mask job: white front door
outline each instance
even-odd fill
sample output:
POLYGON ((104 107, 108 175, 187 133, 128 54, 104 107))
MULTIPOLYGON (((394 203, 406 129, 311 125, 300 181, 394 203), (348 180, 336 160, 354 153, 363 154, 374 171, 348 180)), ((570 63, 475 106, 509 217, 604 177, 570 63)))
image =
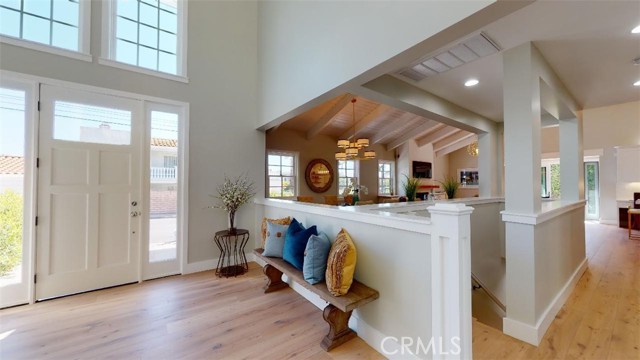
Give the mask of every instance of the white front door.
POLYGON ((140 233, 142 208, 141 193, 142 105, 141 101, 54 86, 42 85, 40 98, 39 181, 37 241, 36 299, 49 298, 138 281, 140 277, 140 233))

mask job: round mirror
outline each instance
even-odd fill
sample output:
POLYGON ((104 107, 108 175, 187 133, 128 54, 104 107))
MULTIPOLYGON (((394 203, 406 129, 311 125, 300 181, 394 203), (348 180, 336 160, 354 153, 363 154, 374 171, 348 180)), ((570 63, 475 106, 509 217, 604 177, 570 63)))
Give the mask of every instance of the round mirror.
POLYGON ((317 193, 325 192, 331 187, 333 180, 333 171, 331 165, 326 161, 322 159, 313 159, 308 163, 305 173, 305 179, 307 184, 311 190, 317 193))

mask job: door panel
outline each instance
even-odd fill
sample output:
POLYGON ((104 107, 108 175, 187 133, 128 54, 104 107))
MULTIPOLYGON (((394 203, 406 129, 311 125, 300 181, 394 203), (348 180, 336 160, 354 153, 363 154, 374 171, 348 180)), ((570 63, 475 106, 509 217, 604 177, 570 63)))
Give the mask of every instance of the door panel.
POLYGON ((132 282, 139 280, 139 234, 140 222, 138 218, 140 189, 141 102, 123 98, 47 85, 41 85, 41 91, 39 207, 36 298, 40 299, 54 297, 132 282))
POLYGON ((86 240, 88 236, 87 232, 88 222, 87 214, 89 209, 89 203, 88 196, 84 194, 51 194, 50 211, 50 232, 49 253, 47 273, 51 275, 67 273, 77 271, 82 271, 87 269, 87 264, 85 255, 88 249, 86 240))

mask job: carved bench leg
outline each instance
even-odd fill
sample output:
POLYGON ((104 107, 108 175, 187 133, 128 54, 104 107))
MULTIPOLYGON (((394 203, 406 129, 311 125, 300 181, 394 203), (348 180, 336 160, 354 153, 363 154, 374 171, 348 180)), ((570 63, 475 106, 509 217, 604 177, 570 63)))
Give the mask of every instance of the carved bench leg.
POLYGON ((352 311, 345 313, 334 306, 330 304, 331 305, 326 306, 323 312, 323 317, 330 327, 329 332, 321 342, 321 346, 325 351, 329 351, 338 346, 356 337, 356 333, 348 327, 348 322, 351 315, 352 311))
POLYGON ((263 273, 268 277, 268 282, 264 289, 264 293, 268 293, 272 292, 288 287, 287 283, 282 281, 282 277, 283 273, 276 268, 268 264, 263 267, 263 273))

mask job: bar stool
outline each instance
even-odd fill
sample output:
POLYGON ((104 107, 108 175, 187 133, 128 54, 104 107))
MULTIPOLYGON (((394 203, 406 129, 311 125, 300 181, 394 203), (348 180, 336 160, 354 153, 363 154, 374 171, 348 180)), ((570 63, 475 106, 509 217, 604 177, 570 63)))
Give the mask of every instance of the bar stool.
POLYGON ((632 224, 632 220, 638 218, 636 219, 640 219, 640 208, 633 208, 629 207, 628 212, 628 227, 629 239, 634 240, 640 240, 640 232, 636 234, 632 234, 632 230, 634 226, 634 224, 632 224))

